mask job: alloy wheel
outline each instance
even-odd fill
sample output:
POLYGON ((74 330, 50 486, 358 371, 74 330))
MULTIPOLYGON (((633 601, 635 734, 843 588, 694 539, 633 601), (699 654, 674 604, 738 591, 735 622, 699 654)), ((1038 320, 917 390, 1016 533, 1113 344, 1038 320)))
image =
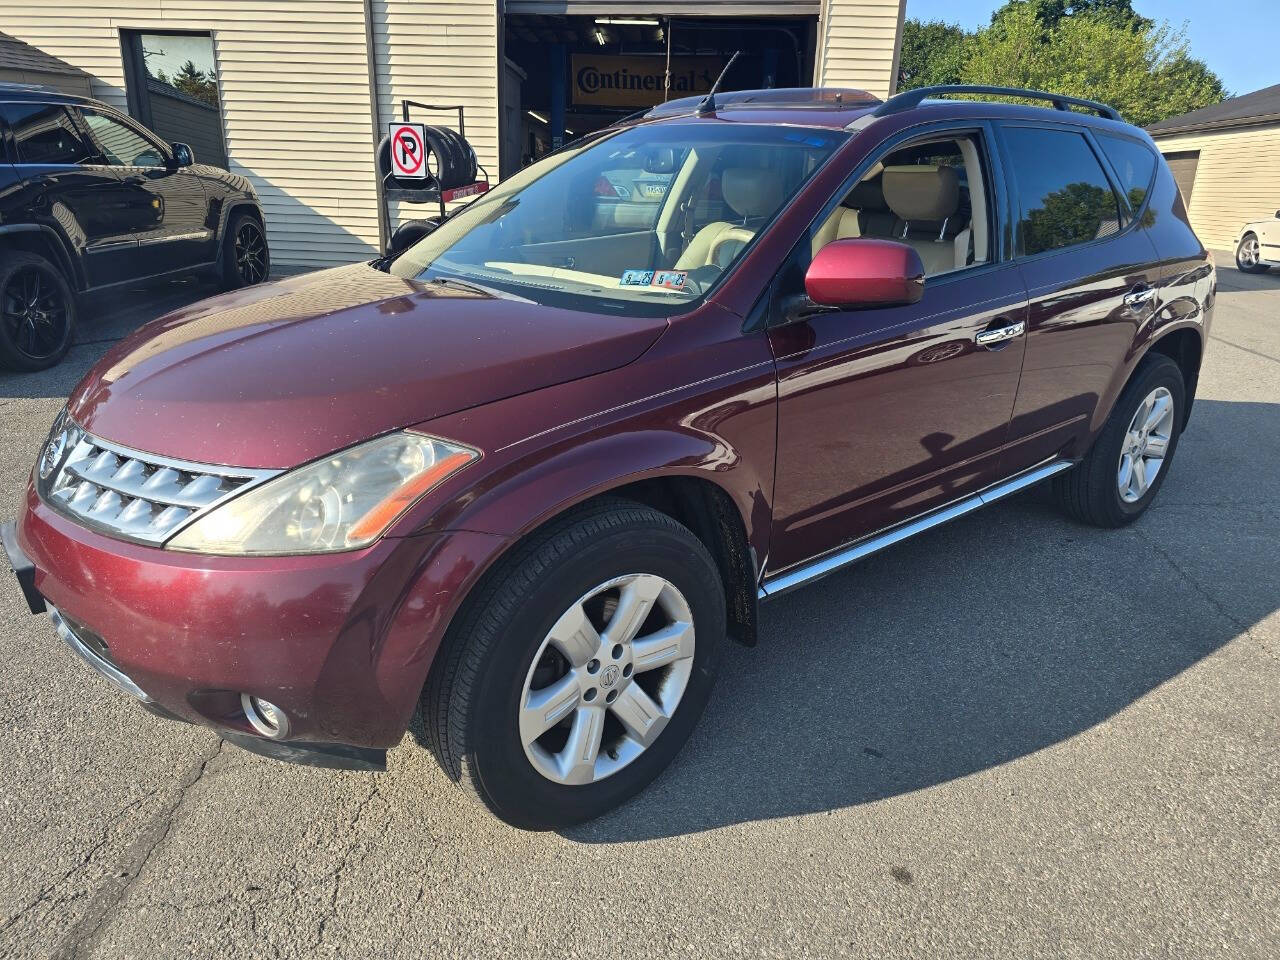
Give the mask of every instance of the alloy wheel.
POLYGON ((1250 236, 1241 243, 1238 253, 1238 258, 1241 265, 1248 267, 1257 266, 1261 259, 1259 241, 1254 237, 1250 236))
POLYGON ((559 784, 588 784, 604 779, 631 763, 656 741, 683 697, 692 671, 696 637, 691 610, 684 596, 670 581, 652 574, 631 574, 597 585, 563 613, 542 642, 525 679, 519 703, 519 736, 527 758, 541 775, 559 784))
POLYGON ((1146 397, 1135 412, 1127 429, 1122 447, 1117 476, 1117 483, 1121 498, 1126 503, 1136 503, 1147 493, 1162 467, 1171 442, 1175 420, 1175 407, 1172 395, 1166 387, 1158 387, 1146 397))
POLYGON ((234 252, 237 272, 245 285, 251 285, 264 281, 267 275, 266 246, 262 232, 256 223, 246 219, 236 231, 234 252))
POLYGON ((62 346, 66 337, 69 320, 67 305, 63 302, 57 282, 38 266, 28 266, 13 273, 0 296, 0 314, 10 343, 27 358, 33 361, 42 361, 56 354, 62 346))

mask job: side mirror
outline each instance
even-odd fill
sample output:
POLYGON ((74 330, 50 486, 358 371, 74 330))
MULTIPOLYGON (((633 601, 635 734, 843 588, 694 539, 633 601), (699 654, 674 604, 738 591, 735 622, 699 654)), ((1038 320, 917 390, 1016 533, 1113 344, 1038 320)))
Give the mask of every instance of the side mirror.
POLYGON ((668 174, 674 172, 676 165, 674 149, 670 147, 659 147, 654 149, 645 156, 644 171, 651 174, 668 174))
POLYGON ((1275 215, 1277 219, 1280 219, 1280 210, 1277 210, 1275 215))
POLYGON ((388 243, 387 256, 397 255, 415 244, 435 230, 440 224, 439 218, 409 220, 402 223, 393 231, 388 243))
POLYGON ((195 163, 195 157, 193 149, 187 143, 175 142, 170 145, 172 151, 174 166, 178 168, 188 167, 195 163))
POLYGON ((805 279, 806 294, 817 305, 843 308, 915 304, 920 300, 924 291, 925 271, 919 255, 911 246, 893 241, 873 238, 851 238, 832 241, 821 248, 809 267, 805 279))

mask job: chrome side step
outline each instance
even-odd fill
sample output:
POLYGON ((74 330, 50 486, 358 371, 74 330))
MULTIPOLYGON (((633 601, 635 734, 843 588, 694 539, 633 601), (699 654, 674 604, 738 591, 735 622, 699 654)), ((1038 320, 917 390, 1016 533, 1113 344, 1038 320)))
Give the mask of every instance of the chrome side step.
POLYGON ((969 513, 1071 468, 1075 464, 1064 460, 1055 460, 1024 472, 969 497, 874 535, 813 561, 766 579, 757 594, 760 600, 772 598, 813 582, 897 543, 969 513))

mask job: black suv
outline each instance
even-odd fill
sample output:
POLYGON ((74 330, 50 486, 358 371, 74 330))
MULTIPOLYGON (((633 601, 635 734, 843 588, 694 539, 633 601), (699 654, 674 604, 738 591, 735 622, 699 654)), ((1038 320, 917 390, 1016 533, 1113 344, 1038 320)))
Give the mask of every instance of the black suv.
POLYGON ((102 102, 31 85, 0 83, 0 365, 27 372, 57 364, 73 342, 77 295, 195 268, 213 268, 228 289, 263 281, 270 271, 261 205, 248 180, 220 168, 196 163, 192 149, 184 143, 166 144, 135 121, 102 102))

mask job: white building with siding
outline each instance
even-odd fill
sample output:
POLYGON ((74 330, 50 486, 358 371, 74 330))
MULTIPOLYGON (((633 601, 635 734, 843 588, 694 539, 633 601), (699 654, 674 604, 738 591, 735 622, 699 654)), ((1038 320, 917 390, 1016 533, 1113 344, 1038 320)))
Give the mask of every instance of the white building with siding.
POLYGON ((1231 249, 1243 224, 1273 217, 1280 211, 1280 84, 1162 121, 1147 128, 1172 168, 1186 202, 1193 227, 1206 246, 1217 249, 1231 249))
MULTIPOLYGON (((818 85, 861 88, 883 98, 893 91, 905 0, 673 0, 170 0, 105 4, 97 0, 61 0, 56 4, 0 0, 0 29, 88 77, 92 95, 151 123, 163 136, 173 110, 151 110, 149 77, 168 54, 171 75, 183 53, 205 42, 228 168, 254 182, 266 213, 273 263, 288 270, 340 263, 374 256, 380 242, 374 135, 399 115, 401 99, 465 106, 466 136, 494 181, 559 143, 647 105, 616 90, 611 101, 575 85, 574 65, 623 76, 663 70, 667 52, 680 76, 702 71, 691 92, 705 89, 706 79, 735 48, 745 51, 726 87, 818 85)), ((454 125, 448 113, 421 118, 454 125)))

